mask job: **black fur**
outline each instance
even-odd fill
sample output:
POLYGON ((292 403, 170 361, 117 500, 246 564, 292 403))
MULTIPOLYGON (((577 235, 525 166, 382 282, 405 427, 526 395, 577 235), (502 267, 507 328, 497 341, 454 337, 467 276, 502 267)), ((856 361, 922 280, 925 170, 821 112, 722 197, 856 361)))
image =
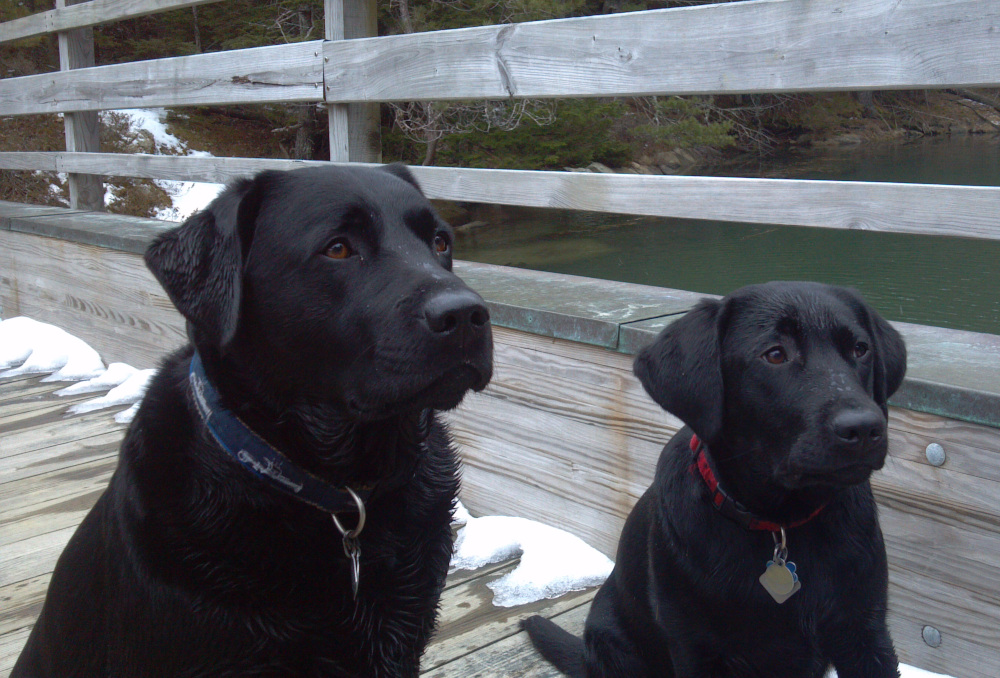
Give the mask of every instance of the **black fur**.
POLYGON ((189 323, 189 334, 226 406, 296 463, 337 486, 375 484, 361 541, 361 576, 357 602, 352 597, 347 557, 330 516, 263 483, 220 450, 205 430, 188 393, 189 346, 166 358, 125 437, 114 478, 59 558, 41 615, 12 674, 13 678, 255 676, 414 677, 436 618, 436 609, 451 554, 450 512, 458 489, 457 461, 447 434, 432 412, 455 406, 469 389, 483 389, 492 374, 492 343, 488 314, 482 300, 451 273, 451 230, 437 217, 405 167, 390 170, 329 168, 264 173, 232 185, 204 211, 157 239, 147 251, 146 262, 189 323), (329 257, 335 243, 349 247, 343 259, 329 257))
POLYGON ((594 599, 582 641, 539 617, 524 624, 537 648, 564 672, 581 678, 742 677, 820 678, 832 663, 841 678, 884 678, 898 676, 898 664, 886 624, 887 570, 885 551, 869 481, 870 472, 883 466, 886 453, 886 399, 900 386, 906 367, 905 347, 898 333, 853 291, 819 284, 780 282, 742 288, 721 301, 707 300, 670 326, 636 358, 635 370, 650 396, 687 424, 663 449, 652 484, 630 513, 621 536, 614 571, 594 599), (797 564, 802 589, 779 606, 757 581, 775 549, 770 531, 749 531, 713 508, 706 485, 693 468, 695 456, 688 446, 694 432, 708 444, 710 460, 723 488, 755 514, 788 525, 826 506, 812 521, 788 530, 789 559, 797 564))

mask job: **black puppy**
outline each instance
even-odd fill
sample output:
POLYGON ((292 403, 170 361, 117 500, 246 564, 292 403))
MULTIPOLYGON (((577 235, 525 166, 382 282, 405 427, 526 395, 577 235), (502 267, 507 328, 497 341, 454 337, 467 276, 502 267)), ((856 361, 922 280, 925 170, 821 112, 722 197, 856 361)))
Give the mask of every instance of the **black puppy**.
POLYGON ((187 320, 192 344, 165 360, 127 433, 111 484, 80 526, 56 566, 41 615, 11 676, 15 677, 265 676, 414 677, 431 631, 452 548, 450 516, 458 485, 456 456, 434 411, 454 407, 469 389, 483 389, 492 375, 492 336, 484 301, 450 272, 452 232, 434 212, 407 170, 327 168, 265 173, 233 184, 206 209, 156 240, 146 254, 147 264, 187 320))
POLYGON ((779 282, 742 288, 721 301, 706 300, 668 328, 636 358, 635 371, 650 396, 687 425, 663 449, 653 483, 633 509, 622 532, 614 571, 595 597, 582 641, 539 616, 524 623, 539 651, 567 674, 592 677, 821 677, 832 663, 841 678, 897 677, 897 660, 886 624, 887 563, 868 476, 883 465, 887 449, 887 398, 900 386, 905 370, 905 348, 899 335, 852 290, 810 283, 779 282))

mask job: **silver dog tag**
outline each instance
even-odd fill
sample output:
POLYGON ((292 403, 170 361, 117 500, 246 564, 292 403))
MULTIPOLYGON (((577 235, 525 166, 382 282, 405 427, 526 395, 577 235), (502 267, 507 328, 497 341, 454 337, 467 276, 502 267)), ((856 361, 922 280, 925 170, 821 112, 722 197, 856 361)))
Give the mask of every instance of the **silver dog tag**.
POLYGON ((790 562, 786 563, 782 560, 768 561, 765 571, 759 579, 760 583, 778 604, 782 604, 798 591, 801 587, 801 583, 798 579, 795 563, 790 562))

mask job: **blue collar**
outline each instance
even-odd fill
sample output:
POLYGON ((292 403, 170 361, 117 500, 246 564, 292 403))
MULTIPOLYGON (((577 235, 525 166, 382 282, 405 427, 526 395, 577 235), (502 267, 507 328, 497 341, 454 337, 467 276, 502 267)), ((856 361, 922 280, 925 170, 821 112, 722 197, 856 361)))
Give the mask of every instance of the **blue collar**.
POLYGON ((354 493, 350 488, 336 488, 296 465, 278 450, 252 431, 234 414, 221 405, 219 394, 207 378, 199 355, 196 350, 190 362, 189 379, 196 406, 208 430, 221 448, 244 467, 269 485, 321 510, 331 514, 348 512, 363 513, 363 502, 371 494, 367 488, 354 493))

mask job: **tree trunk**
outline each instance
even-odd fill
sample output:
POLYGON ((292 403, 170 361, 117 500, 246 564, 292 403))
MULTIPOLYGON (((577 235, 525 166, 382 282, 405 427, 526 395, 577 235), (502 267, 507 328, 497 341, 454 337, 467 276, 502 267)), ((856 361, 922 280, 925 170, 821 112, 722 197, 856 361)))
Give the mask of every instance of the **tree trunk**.
POLYGON ((196 53, 202 53, 202 48, 198 15, 197 6, 192 6, 193 22, 193 33, 196 53))

